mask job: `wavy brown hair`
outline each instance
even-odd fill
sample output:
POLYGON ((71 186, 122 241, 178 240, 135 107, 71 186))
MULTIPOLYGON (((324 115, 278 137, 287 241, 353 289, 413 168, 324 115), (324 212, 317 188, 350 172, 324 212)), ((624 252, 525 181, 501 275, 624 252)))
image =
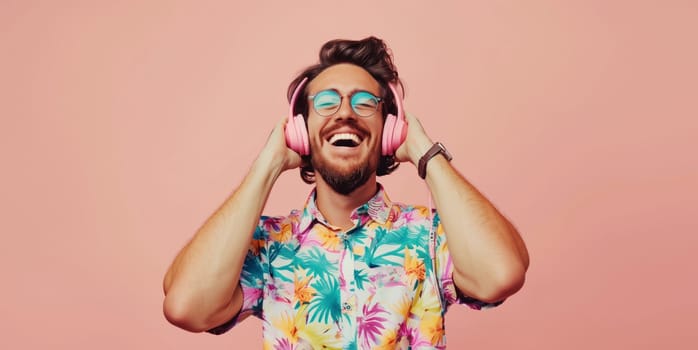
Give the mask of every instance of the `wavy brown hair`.
MULTIPOLYGON (((402 89, 402 84, 392 60, 392 56, 388 46, 380 39, 372 36, 361 40, 347 40, 339 39, 326 42, 321 48, 319 54, 319 63, 309 66, 304 70, 289 84, 287 95, 290 104, 292 95, 296 88, 304 78, 309 78, 303 90, 299 92, 294 108, 293 115, 302 114, 307 122, 309 108, 306 89, 309 82, 311 81, 327 68, 340 63, 348 63, 356 65, 366 70, 381 86, 382 110, 384 121, 388 114, 397 115, 397 108, 394 97, 388 85, 390 83, 398 84, 402 89)), ((383 176, 391 173, 399 166, 393 155, 387 156, 381 155, 377 169, 377 176, 383 176)), ((315 182, 315 171, 311 164, 310 156, 303 156, 303 164, 300 169, 300 175, 304 182, 311 184, 315 182)))

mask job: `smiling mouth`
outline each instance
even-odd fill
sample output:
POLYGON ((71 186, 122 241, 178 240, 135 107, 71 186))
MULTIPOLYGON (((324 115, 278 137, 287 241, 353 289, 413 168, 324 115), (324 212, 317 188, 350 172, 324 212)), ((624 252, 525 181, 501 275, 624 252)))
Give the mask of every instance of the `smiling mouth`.
POLYGON ((351 148, 356 147, 360 144, 362 140, 357 134, 349 133, 339 133, 333 135, 327 140, 331 145, 339 147, 349 147, 351 148))

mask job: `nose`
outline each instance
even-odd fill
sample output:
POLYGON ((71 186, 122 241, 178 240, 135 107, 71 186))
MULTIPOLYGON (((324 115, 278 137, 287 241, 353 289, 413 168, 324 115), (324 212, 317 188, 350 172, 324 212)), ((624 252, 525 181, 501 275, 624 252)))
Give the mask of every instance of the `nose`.
POLYGON ((338 118, 346 119, 347 118, 352 118, 356 119, 357 117, 352 107, 351 108, 351 103, 347 97, 344 97, 341 104, 339 109, 336 113, 335 116, 338 118))

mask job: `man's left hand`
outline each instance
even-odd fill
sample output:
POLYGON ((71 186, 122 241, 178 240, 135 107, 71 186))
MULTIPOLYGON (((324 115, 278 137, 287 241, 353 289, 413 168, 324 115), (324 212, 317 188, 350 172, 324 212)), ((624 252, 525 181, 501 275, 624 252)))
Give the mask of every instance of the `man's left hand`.
POLYGON ((408 161, 417 166, 419 160, 429 149, 433 144, 433 142, 426 133, 418 119, 413 115, 409 113, 405 113, 405 115, 407 126, 407 134, 405 140, 402 144, 396 151, 395 157, 397 161, 402 162, 408 161))

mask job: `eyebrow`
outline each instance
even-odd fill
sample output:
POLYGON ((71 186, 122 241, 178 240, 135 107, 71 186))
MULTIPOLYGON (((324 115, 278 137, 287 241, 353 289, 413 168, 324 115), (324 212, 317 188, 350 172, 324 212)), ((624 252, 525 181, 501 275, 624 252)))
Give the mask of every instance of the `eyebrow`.
POLYGON ((338 89, 334 88, 325 88, 327 89, 322 89, 314 93, 308 93, 308 96, 314 96, 321 92, 330 90, 333 91, 337 92, 339 95, 344 96, 351 96, 358 92, 366 92, 376 97, 381 97, 379 92, 378 94, 377 94, 365 89, 355 89, 351 90, 348 94, 344 95, 342 95, 340 91, 338 89))

